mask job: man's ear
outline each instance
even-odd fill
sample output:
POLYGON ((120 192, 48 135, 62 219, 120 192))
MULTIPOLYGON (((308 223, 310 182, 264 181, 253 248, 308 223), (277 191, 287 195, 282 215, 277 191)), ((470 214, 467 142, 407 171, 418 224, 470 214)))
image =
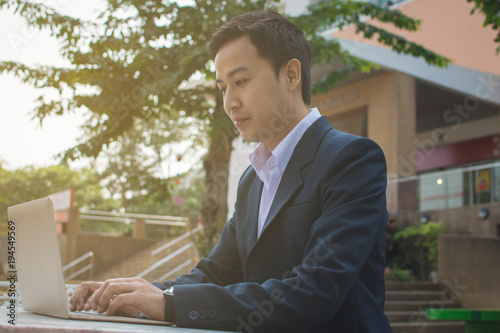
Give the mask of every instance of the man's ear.
POLYGON ((298 88, 302 82, 301 77, 301 64, 299 60, 295 58, 292 58, 286 65, 286 77, 289 90, 292 91, 298 88))

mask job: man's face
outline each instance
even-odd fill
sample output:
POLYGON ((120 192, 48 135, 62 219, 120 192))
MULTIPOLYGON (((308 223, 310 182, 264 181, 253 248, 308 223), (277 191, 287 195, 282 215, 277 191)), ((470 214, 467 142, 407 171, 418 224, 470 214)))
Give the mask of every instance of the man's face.
POLYGON ((242 36, 223 45, 218 52, 215 58, 216 76, 217 84, 223 95, 224 107, 226 112, 240 132, 244 140, 251 142, 261 142, 265 144, 272 150, 286 135, 294 121, 290 119, 291 115, 287 113, 289 109, 288 87, 286 81, 286 65, 281 70, 278 78, 269 60, 260 57, 256 48, 248 36, 242 36))

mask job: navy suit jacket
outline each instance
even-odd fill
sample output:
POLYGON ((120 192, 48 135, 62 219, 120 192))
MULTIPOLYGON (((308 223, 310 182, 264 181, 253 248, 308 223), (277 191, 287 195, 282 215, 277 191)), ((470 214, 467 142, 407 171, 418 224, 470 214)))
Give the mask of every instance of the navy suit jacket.
POLYGON ((191 273, 180 277, 174 282, 163 282, 163 289, 173 284, 176 322, 178 326, 249 332, 336 332, 345 333, 368 332, 391 332, 384 310, 385 227, 388 217, 386 206, 386 165, 383 153, 377 144, 368 139, 333 130, 325 117, 320 117, 305 133, 297 145, 285 171, 270 210, 261 235, 257 240, 257 224, 260 198, 263 185, 251 166, 247 169, 239 182, 234 214, 224 227, 219 241, 207 258, 203 258, 191 273))

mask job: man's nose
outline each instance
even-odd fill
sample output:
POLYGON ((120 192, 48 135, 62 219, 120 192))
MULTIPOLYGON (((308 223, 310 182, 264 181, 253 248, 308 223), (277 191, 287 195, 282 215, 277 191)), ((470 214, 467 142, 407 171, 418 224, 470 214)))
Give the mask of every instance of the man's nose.
POLYGON ((224 107, 228 115, 231 115, 231 111, 239 109, 241 106, 241 102, 237 94, 232 91, 233 90, 227 89, 225 93, 224 100, 224 107))

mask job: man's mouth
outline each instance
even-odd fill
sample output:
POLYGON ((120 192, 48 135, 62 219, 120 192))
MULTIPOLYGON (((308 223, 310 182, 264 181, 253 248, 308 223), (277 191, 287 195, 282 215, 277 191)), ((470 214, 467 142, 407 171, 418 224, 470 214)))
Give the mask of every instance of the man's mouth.
POLYGON ((236 118, 232 120, 234 121, 233 122, 236 128, 238 128, 242 126, 244 124, 248 118, 236 118))

